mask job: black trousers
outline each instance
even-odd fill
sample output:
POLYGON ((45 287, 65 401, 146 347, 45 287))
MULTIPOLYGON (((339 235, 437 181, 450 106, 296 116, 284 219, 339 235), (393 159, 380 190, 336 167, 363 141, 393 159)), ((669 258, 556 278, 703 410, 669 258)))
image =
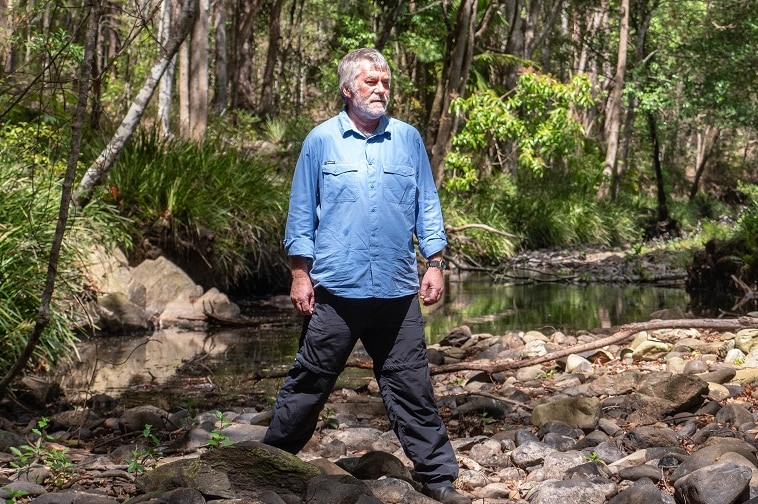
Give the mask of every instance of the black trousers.
POLYGON ((428 367, 422 315, 417 296, 388 299, 348 299, 335 296, 322 289, 317 289, 315 307, 293 366, 278 395, 272 421, 262 442, 293 453, 300 451, 313 435, 319 415, 331 392, 335 383, 356 343, 360 339, 373 362, 374 371, 391 425, 420 479, 431 488, 448 484, 457 478, 458 466, 448 435, 435 403, 428 367))

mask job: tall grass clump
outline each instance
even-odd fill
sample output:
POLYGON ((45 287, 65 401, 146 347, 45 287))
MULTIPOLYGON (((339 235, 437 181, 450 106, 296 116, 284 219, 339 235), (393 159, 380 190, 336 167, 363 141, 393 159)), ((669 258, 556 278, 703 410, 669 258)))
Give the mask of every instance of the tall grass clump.
POLYGON ((476 192, 464 193, 458 191, 440 190, 440 197, 446 225, 448 242, 448 252, 472 266, 489 267, 497 265, 503 258, 513 255, 520 246, 521 238, 514 233, 509 218, 502 205, 503 194, 513 190, 507 179, 503 179, 500 184, 495 183, 483 185, 476 192))
POLYGON ((122 213, 136 223, 131 231, 136 243, 149 242, 165 251, 182 266, 182 259, 201 265, 220 287, 229 288, 251 277, 267 277, 284 264, 280 242, 285 214, 287 190, 276 169, 269 160, 216 141, 199 144, 160 138, 152 131, 142 131, 124 151, 112 173, 105 194, 105 200, 113 199, 122 213))
POLYGON ((593 195, 577 193, 571 194, 565 192, 522 188, 517 194, 502 201, 503 212, 509 220, 509 227, 522 238, 521 247, 529 250, 583 245, 616 246, 635 241, 639 235, 640 226, 633 211, 628 208, 612 204, 597 203, 593 195))
MULTIPOLYGON (((61 159, 65 152, 65 142, 52 130, 39 125, 19 124, 5 124, 0 129, 0 332, 3 336, 0 346, 0 372, 6 372, 16 361, 25 346, 37 320, 46 279, 50 252, 57 223, 65 164, 61 159)), ((95 205, 71 214, 62 246, 53 301, 50 307, 50 319, 29 362, 30 368, 46 369, 74 354, 77 339, 73 323, 79 316, 83 281, 78 265, 92 243, 117 239, 118 219, 103 206, 95 205)))

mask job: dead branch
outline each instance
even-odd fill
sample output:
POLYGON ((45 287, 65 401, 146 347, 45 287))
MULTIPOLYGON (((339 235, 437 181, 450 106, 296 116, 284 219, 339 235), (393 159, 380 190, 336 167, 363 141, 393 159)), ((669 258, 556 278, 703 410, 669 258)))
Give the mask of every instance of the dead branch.
POLYGON ((434 375, 462 371, 483 371, 489 373, 493 373, 522 368, 547 362, 573 354, 601 348, 605 346, 622 342, 643 331, 666 329, 709 329, 721 331, 731 331, 758 327, 758 318, 748 317, 740 317, 736 319, 692 319, 658 320, 640 323, 633 323, 622 326, 613 335, 591 342, 578 345, 553 352, 537 357, 520 361, 499 362, 488 360, 482 360, 435 366, 430 366, 430 373, 434 375))
POLYGON ((471 223, 455 227, 450 226, 446 226, 446 232, 451 233, 459 232, 464 231, 468 229, 478 229, 486 231, 495 234, 497 234, 511 238, 517 239, 521 238, 517 235, 511 234, 492 227, 484 224, 471 223))

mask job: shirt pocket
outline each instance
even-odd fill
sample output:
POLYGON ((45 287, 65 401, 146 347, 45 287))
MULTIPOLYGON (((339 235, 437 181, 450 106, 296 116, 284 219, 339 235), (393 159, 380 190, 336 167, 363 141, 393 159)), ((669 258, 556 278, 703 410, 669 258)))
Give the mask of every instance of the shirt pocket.
POLYGON ((393 203, 406 204, 411 204, 415 202, 417 185, 416 187, 415 171, 413 167, 409 165, 385 165, 383 168, 383 183, 384 187, 383 192, 386 200, 393 203))
POLYGON ((358 170, 357 166, 348 164, 332 164, 323 166, 323 191, 325 200, 329 202, 348 202, 357 201, 359 192, 358 187, 358 170))

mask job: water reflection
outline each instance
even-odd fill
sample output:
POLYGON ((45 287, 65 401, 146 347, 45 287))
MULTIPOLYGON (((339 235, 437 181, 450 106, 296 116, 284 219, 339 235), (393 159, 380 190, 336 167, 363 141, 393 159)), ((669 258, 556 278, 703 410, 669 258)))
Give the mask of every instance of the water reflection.
MULTIPOLYGON (((167 408, 187 401, 233 405, 242 405, 268 400, 275 395, 297 349, 301 320, 292 310, 268 306, 259 308, 254 315, 260 323, 253 327, 213 330, 198 332, 170 329, 159 331, 148 337, 126 338, 99 338, 82 342, 79 346, 80 361, 64 371, 63 387, 68 397, 83 397, 98 393, 121 397, 124 406, 148 403, 167 408), (274 374, 274 379, 257 379, 262 374, 274 374)), ((463 282, 450 282, 443 305, 424 309, 428 343, 436 342, 456 326, 466 324, 476 333, 504 334, 508 330, 554 329, 569 332, 581 329, 593 329, 649 319, 653 311, 670 308, 687 309, 687 294, 681 289, 646 286, 575 285, 559 284, 493 284, 485 280, 474 279, 463 282)), ((347 370, 338 386, 353 386, 368 379, 365 370, 347 370)))
POLYGON ((474 333, 502 334, 509 330, 554 329, 566 332, 584 329, 606 328, 636 321, 648 320, 652 312, 663 309, 678 308, 685 312, 688 304, 688 297, 684 289, 649 286, 617 285, 584 285, 545 283, 535 284, 493 284, 483 279, 460 282, 451 282, 447 288, 445 304, 427 314, 427 338, 432 342, 437 341, 453 327, 464 324, 469 326, 474 333))

